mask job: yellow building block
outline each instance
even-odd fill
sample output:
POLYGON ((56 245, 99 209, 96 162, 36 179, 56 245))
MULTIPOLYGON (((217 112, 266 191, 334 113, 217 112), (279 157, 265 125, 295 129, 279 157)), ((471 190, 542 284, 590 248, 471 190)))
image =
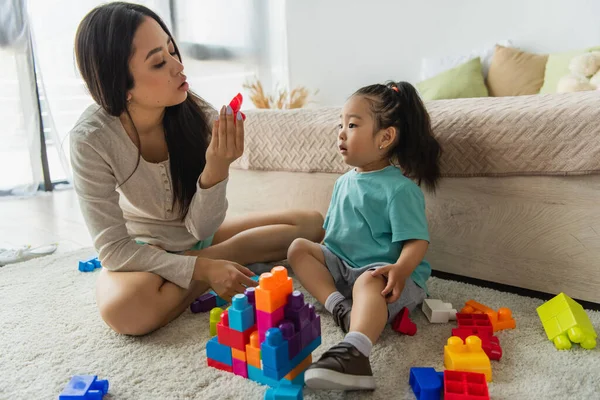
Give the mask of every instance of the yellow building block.
POLYGON ((549 340, 553 342, 556 348, 560 350, 570 349, 573 342, 578 344, 585 349, 592 349, 596 347, 596 341, 597 335, 589 318, 582 306, 564 293, 560 293, 552 299, 540 306, 536 310, 549 340))
POLYGON ((221 317, 222 309, 218 307, 214 307, 210 312, 209 321, 210 337, 217 335, 216 324, 220 322, 221 317))
POLYGON ((488 382, 492 381, 492 375, 490 359, 485 353, 482 348, 482 343, 480 338, 476 336, 469 336, 464 343, 460 337, 454 336, 448 339, 447 344, 444 348, 444 364, 446 369, 458 371, 483 373, 488 382))

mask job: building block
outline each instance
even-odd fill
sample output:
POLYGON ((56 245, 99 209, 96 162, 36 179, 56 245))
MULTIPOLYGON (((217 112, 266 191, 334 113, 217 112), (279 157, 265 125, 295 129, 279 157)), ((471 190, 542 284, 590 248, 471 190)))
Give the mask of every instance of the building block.
POLYGON ((223 309, 219 308, 220 307, 216 307, 211 310, 209 318, 209 322, 210 336, 215 336, 217 333, 216 325, 220 322, 221 316, 222 312, 223 314, 223 309))
POLYGON ((316 339, 315 334, 317 333, 314 326, 318 325, 318 336, 320 336, 320 316, 316 315, 316 313, 313 305, 309 303, 308 307, 309 319, 309 324, 305 327, 304 327, 300 333, 301 335, 301 347, 304 348, 315 339, 316 339))
POLYGON ((247 363, 243 361, 233 358, 233 363, 232 368, 235 375, 241 376, 247 379, 248 378, 247 363))
POLYGON ((302 347, 301 345, 302 343, 301 332, 297 332, 294 325, 291 321, 283 320, 278 327, 282 334, 284 340, 288 342, 288 350, 290 359, 294 358, 300 351, 302 347))
MULTIPOLYGON (((271 328, 266 332, 265 340, 261 345, 261 354, 263 370, 265 376, 280 380, 291 370, 288 342, 284 338, 280 328, 271 328)), ((294 327, 290 324, 289 324, 292 328, 294 327)))
POLYGON ((477 334, 477 329, 463 328, 453 328, 452 331, 452 336, 460 337, 464 341, 470 336, 476 336, 480 338, 482 342, 482 348, 488 357, 492 360, 500 360, 502 356, 502 349, 499 340, 496 336, 490 335, 486 332, 482 334, 477 334))
POLYGON ((409 311, 407 307, 404 307, 397 315, 392 323, 392 327, 394 331, 407 335, 412 336, 417 332, 417 327, 415 323, 410 319, 409 315, 409 311))
POLYGON ((207 292, 194 300, 190 306, 190 312, 195 313, 207 312, 218 306, 217 305, 216 296, 214 293, 207 292))
POLYGON ((439 400, 442 392, 443 378, 443 372, 436 372, 434 368, 424 367, 412 367, 410 370, 409 383, 417 399, 418 400, 439 400))
POLYGON ((102 267, 100 262, 97 257, 96 257, 83 261, 79 261, 78 266, 78 270, 81 272, 90 272, 94 271, 94 270, 102 267))
POLYGON ((229 309, 228 313, 229 317, 229 325, 231 329, 241 332, 243 332, 255 325, 254 314, 253 308, 244 294, 236 294, 232 300, 232 305, 229 309))
POLYGON ((287 320, 291 321, 294 325, 296 332, 300 332, 306 325, 310 323, 309 313, 310 315, 309 305, 305 303, 304 296, 301 292, 297 291, 293 291, 288 297, 287 303, 285 307, 284 318, 287 320))
POLYGON ((445 303, 440 300, 434 299, 425 299, 422 304, 422 311, 426 316, 430 323, 448 323, 449 320, 454 320, 457 311, 453 309, 451 303, 445 303))
POLYGON ((214 337, 207 341, 206 350, 207 358, 232 367, 232 348, 218 342, 218 337, 214 337))
POLYGON ((492 336, 494 332, 492 324, 488 315, 486 314, 467 314, 459 313, 456 315, 457 319, 457 324, 459 328, 464 328, 473 330, 476 336, 492 336))
POLYGON ((304 372, 296 377, 293 381, 289 381, 285 378, 279 381, 265 376, 262 370, 258 368, 248 365, 248 379, 256 382, 260 384, 272 387, 277 387, 281 385, 288 384, 299 385, 304 386, 304 372))
POLYGON ((101 400, 108 391, 109 387, 109 383, 108 380, 98 380, 97 375, 74 375, 59 396, 59 400, 101 400))
MULTIPOLYGON (((243 97, 241 93, 239 93, 230 101, 229 105, 232 109, 233 114, 234 118, 234 126, 237 122, 236 123, 237 118, 237 114, 240 110, 243 102, 243 97)), ((240 112, 243 120, 245 121, 246 117, 244 113, 240 112)))
POLYGON ((231 348, 232 358, 235 359, 245 362, 247 362, 247 359, 246 352, 231 348))
POLYGON ((221 315, 221 320, 217 324, 217 332, 218 342, 224 345, 243 351, 246 349, 246 345, 249 341, 250 335, 257 328, 254 326, 242 332, 234 330, 229 327, 229 321, 228 312, 226 309, 221 315))
POLYGON ((485 375, 480 373, 453 371, 448 371, 444 371, 444 400, 488 400, 490 399, 485 375))
POLYGON ((292 381, 299 375, 305 371, 312 363, 312 354, 309 354, 307 358, 306 358, 290 371, 284 378, 290 381, 292 381))
POLYGON ((284 306, 285 306, 288 296, 293 290, 293 284, 291 278, 288 277, 286 268, 281 266, 273 268, 270 273, 264 273, 260 276, 259 285, 256 289, 256 309, 270 313, 284 306))
POLYGON ((464 343, 460 337, 453 336, 448 339, 447 344, 444 348, 444 364, 446 369, 450 370, 470 372, 484 373, 488 382, 492 380, 491 362, 489 358, 482 349, 482 343, 480 338, 476 336, 469 336, 464 343))
POLYGON ((229 303, 228 302, 219 296, 212 290, 210 290, 210 291, 206 293, 211 294, 216 297, 216 307, 222 307, 229 303))
POLYGON ((268 329, 278 327, 279 323, 284 319, 284 307, 280 307, 272 312, 268 312, 259 310, 256 310, 256 319, 257 327, 259 334, 259 339, 261 343, 265 340, 265 335, 268 329))
POLYGON ((580 347, 587 349, 592 349, 596 347, 596 341, 597 335, 589 317, 581 305, 565 294, 561 293, 552 299, 541 305, 536 310, 549 340, 553 342, 555 346, 558 350, 570 349, 572 343, 579 343, 580 347))
POLYGON ((269 388, 265 393, 264 400, 302 400, 303 398, 302 386, 296 385, 282 385, 276 388, 269 388))
POLYGON ((247 287, 245 290, 244 294, 246 295, 248 302, 253 308, 254 311, 256 311, 255 296, 255 290, 257 290, 253 287, 247 287))
POLYGON ((493 332, 506 329, 513 329, 516 327, 516 323, 512 316, 511 310, 507 308, 500 308, 497 312, 489 307, 477 302, 473 300, 470 300, 465 303, 465 307, 459 312, 465 314, 487 314, 489 317, 493 327, 493 332))
POLYGON ((224 364, 212 359, 208 358, 207 357, 207 362, 208 366, 218 369, 223 371, 232 373, 233 369, 232 365, 230 365, 224 364))
POLYGON ((261 355, 260 344, 257 331, 254 331, 250 336, 250 343, 246 345, 246 360, 247 364, 255 367, 261 369, 261 355))

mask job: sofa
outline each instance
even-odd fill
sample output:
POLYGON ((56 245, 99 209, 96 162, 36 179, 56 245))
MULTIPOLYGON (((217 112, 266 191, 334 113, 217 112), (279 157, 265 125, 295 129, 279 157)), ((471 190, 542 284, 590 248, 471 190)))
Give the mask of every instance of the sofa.
MULTIPOLYGON (((511 97, 426 101, 435 134, 443 149, 441 164, 443 178, 435 195, 425 191, 431 243, 426 257, 436 271, 553 294, 564 292, 577 299, 600 304, 600 91, 511 97)), ((231 211, 237 214, 249 212, 297 208, 314 209, 326 213, 335 180, 348 169, 337 152, 336 135, 340 108, 247 111, 245 153, 232 167, 228 192, 231 211)))

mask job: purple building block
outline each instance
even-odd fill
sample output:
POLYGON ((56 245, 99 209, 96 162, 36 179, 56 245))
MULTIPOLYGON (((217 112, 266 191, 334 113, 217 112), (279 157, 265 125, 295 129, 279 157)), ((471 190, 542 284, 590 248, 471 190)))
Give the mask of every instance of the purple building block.
POLYGON ((285 307, 285 311, 284 315, 286 320, 293 321, 296 331, 299 332, 308 324, 309 318, 309 310, 308 306, 304 301, 304 297, 302 293, 298 291, 295 291, 288 296, 288 302, 285 307))
POLYGON ((257 329, 259 333, 259 342, 261 343, 265 340, 265 336, 268 329, 273 328, 278 326, 280 322, 284 319, 284 307, 282 307, 271 313, 266 312, 259 310, 256 311, 256 317, 257 329))
POLYGON ((302 348, 301 345, 301 337, 300 332, 297 332, 292 322, 284 320, 279 324, 279 328, 285 340, 289 341, 288 342, 289 358, 292 359, 298 354, 299 354, 302 348))
MULTIPOLYGON (((305 347, 312 342, 316 338, 313 335, 313 324, 317 317, 313 304, 308 305, 309 318, 308 322, 305 326, 300 332, 301 338, 301 348, 305 347)), ((320 317, 318 322, 320 325, 320 317)))
POLYGON ((190 309, 192 313, 208 312, 217 306, 217 300, 215 295, 211 293, 206 293, 199 297, 190 305, 190 309))
POLYGON ((96 375, 74 375, 59 396, 59 400, 101 400, 108 391, 109 385, 108 380, 98 380, 96 375))
POLYGON ((244 293, 246 296, 248 300, 248 303, 251 304, 254 309, 255 309, 256 305, 255 298, 255 288, 253 287, 249 287, 247 288, 246 288, 244 293))

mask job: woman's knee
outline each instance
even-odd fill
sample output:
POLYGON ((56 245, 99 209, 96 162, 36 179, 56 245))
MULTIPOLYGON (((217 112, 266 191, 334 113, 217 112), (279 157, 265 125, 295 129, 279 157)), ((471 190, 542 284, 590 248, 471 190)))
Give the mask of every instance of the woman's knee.
POLYGON ((300 228, 301 232, 300 236, 308 239, 314 242, 319 242, 323 239, 324 233, 323 227, 324 221, 322 214, 316 211, 299 211, 297 216, 298 220, 297 224, 300 228))
POLYGON ((110 272, 103 269, 97 283, 97 303, 101 317, 115 332, 128 335, 143 335, 151 332, 159 327, 163 319, 158 309, 152 306, 153 302, 150 299, 153 291, 156 296, 163 281, 161 277, 150 273, 136 272, 110 272))

